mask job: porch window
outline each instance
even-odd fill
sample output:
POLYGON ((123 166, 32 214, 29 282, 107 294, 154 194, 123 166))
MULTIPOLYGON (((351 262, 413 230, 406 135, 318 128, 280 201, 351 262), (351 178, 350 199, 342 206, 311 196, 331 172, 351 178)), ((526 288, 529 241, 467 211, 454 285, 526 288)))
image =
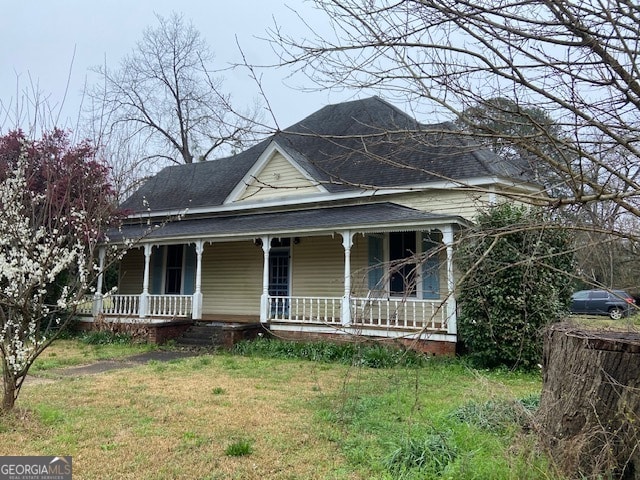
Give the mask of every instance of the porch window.
POLYGON ((439 250, 442 245, 442 234, 438 231, 430 232, 393 232, 386 234, 372 234, 368 236, 368 288, 373 296, 391 295, 396 296, 402 295, 424 299, 440 299, 440 257, 439 250), (418 266, 415 260, 415 254, 420 255, 421 260, 418 266))
POLYGON ((184 245, 167 245, 166 262, 166 270, 164 294, 180 294, 182 290, 182 279, 183 257, 184 245))
POLYGON ((151 294, 184 295, 192 295, 195 289, 195 276, 196 262, 195 245, 189 245, 179 244, 173 245, 157 246, 153 248, 151 263, 152 268, 151 277, 151 294))
POLYGON ((389 289, 391 295, 397 295, 416 296, 416 264, 412 259, 416 252, 416 232, 394 232, 389 234, 389 258, 390 262, 389 289))

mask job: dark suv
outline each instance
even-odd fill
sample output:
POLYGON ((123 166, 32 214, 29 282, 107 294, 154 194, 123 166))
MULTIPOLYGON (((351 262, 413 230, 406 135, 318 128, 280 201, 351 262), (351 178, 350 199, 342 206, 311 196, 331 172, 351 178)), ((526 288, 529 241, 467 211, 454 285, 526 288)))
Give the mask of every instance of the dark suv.
POLYGON ((633 297, 624 291, 620 290, 614 290, 610 291, 604 290, 583 290, 573 294, 571 300, 571 313, 599 315, 607 315, 612 319, 616 320, 628 315, 632 312, 635 301, 633 297))

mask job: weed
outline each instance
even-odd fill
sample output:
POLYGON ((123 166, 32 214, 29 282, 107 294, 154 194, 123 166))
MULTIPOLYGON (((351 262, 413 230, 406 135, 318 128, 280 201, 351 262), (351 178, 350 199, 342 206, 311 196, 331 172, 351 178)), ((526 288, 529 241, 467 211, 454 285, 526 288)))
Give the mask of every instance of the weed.
POLYGON ((430 433, 420 438, 406 438, 399 443, 385 460, 383 465, 393 474, 395 479, 437 477, 457 458, 457 449, 451 438, 449 433, 430 433))
POLYGON ((250 455, 253 451, 252 442, 249 440, 243 439, 234 442, 228 445, 225 450, 225 454, 228 456, 241 456, 250 455))
POLYGON ((539 407, 540 395, 531 395, 520 400, 490 400, 483 402, 470 402, 457 408, 452 412, 451 416, 457 420, 500 435, 505 433, 514 427, 527 428, 531 418, 532 413, 539 407))
POLYGON ((225 390, 221 387, 215 387, 212 389, 212 393, 215 395, 221 395, 225 393, 225 390))
POLYGON ((47 404, 38 404, 35 409, 39 419, 44 424, 49 426, 61 423, 65 420, 65 413, 64 411, 51 406, 47 404))

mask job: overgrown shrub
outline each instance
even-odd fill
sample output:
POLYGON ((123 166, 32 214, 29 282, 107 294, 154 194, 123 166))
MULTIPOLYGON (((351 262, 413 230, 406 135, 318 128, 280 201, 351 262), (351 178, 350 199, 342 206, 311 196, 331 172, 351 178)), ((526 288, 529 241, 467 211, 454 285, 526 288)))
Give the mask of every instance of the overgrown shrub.
POLYGON ((458 326, 459 336, 473 359, 483 366, 533 367, 540 362, 542 349, 542 332, 544 327, 560 318, 567 310, 572 288, 569 274, 573 269, 572 239, 569 232, 542 211, 504 203, 488 210, 477 217, 477 225, 466 232, 457 253, 457 265, 463 276, 460 286, 460 316, 458 326))

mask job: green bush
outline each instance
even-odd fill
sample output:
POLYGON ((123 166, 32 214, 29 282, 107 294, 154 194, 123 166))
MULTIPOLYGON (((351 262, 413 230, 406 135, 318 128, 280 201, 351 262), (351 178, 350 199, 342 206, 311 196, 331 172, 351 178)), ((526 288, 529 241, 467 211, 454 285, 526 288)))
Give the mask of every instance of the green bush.
POLYGON ((533 368, 540 362, 544 327, 562 317, 567 311, 572 287, 569 274, 573 271, 574 261, 571 247, 572 239, 569 232, 543 212, 503 203, 486 211, 478 217, 476 226, 466 232, 457 253, 457 267, 464 275, 459 287, 460 315, 458 325, 459 337, 472 358, 480 365, 490 367, 499 366, 533 368))

